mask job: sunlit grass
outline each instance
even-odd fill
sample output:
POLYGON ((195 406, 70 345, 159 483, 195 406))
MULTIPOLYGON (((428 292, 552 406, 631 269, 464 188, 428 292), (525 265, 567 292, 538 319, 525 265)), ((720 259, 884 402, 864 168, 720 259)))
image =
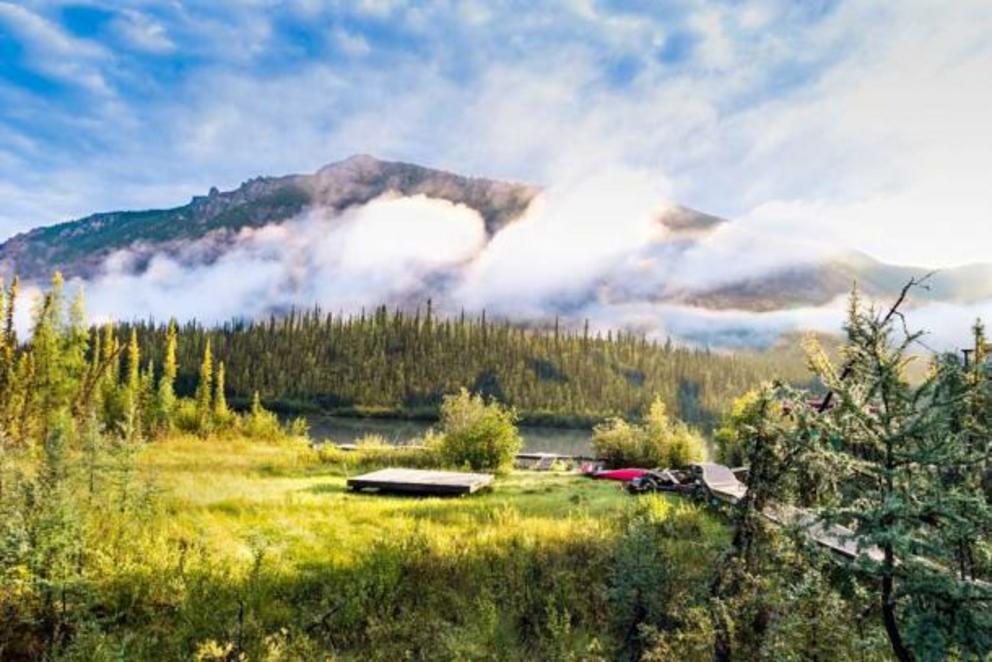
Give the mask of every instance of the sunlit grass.
POLYGON ((511 536, 539 538, 545 542, 577 536, 594 536, 601 532, 603 519, 627 506, 630 500, 615 483, 596 482, 570 473, 516 472, 497 480, 492 490, 464 497, 410 497, 350 493, 346 487, 347 476, 343 467, 321 464, 316 453, 304 445, 266 445, 237 441, 178 438, 150 446, 141 457, 142 466, 164 495, 170 530, 194 537, 214 553, 240 559, 249 557, 252 546, 267 545, 283 561, 302 561, 318 557, 327 562, 347 563, 376 541, 416 532, 439 545, 489 543, 511 536))
POLYGON ((424 498, 352 493, 346 487, 348 472, 357 473, 354 463, 300 444, 259 444, 236 439, 204 440, 179 436, 148 444, 139 455, 139 475, 127 512, 94 511, 88 559, 103 613, 112 614, 107 631, 78 641, 84 660, 106 647, 119 647, 128 659, 188 659, 202 644, 239 642, 259 660, 277 634, 310 652, 279 659, 312 659, 313 651, 334 651, 338 659, 398 659, 414 651, 447 659, 544 659, 547 645, 582 651, 612 633, 611 583, 617 555, 633 517, 654 531, 648 553, 678 567, 673 586, 703 586, 719 547, 725 540, 725 528, 706 512, 670 496, 631 497, 616 483, 593 481, 572 473, 520 471, 498 478, 491 490, 462 497, 424 498), (142 501, 138 493, 154 493, 153 499, 142 501))

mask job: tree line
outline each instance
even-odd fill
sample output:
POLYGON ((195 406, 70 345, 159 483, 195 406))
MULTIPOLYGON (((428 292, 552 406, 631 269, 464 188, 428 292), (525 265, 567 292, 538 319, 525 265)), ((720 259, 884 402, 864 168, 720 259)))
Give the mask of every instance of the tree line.
POLYGON ((68 298, 61 274, 55 273, 49 289, 36 301, 30 337, 25 343, 18 336, 14 322, 19 295, 19 282, 15 279, 8 288, 0 281, 0 428, 0 450, 10 450, 44 443, 55 433, 76 441, 84 427, 90 424, 104 433, 130 441, 146 440, 174 431, 205 435, 234 430, 253 436, 278 437, 283 431, 274 415, 264 409, 256 393, 246 414, 240 415, 227 406, 226 363, 214 359, 209 340, 200 346, 195 378, 186 378, 191 397, 179 397, 176 390, 181 342, 175 321, 164 326, 157 357, 144 356, 136 328, 123 329, 110 323, 97 327, 87 325, 82 292, 68 298))
MULTIPOLYGON (((770 353, 727 354, 650 340, 639 334, 616 331, 592 334, 588 328, 567 329, 557 322, 544 328, 527 327, 480 316, 437 317, 428 304, 426 310, 408 313, 383 307, 356 315, 336 315, 316 309, 298 310, 259 321, 235 321, 211 329, 192 321, 179 327, 177 388, 189 394, 193 388, 199 358, 208 342, 216 357, 227 362, 226 387, 231 400, 246 401, 256 389, 274 408, 435 417, 445 395, 466 389, 516 408, 523 421, 590 425, 613 416, 640 417, 659 396, 671 413, 694 425, 709 427, 735 395, 777 374, 795 383, 806 383, 809 375, 802 363, 770 353)), ((142 322, 121 327, 123 332, 135 331, 145 354, 158 358, 167 342, 168 324, 142 322)))

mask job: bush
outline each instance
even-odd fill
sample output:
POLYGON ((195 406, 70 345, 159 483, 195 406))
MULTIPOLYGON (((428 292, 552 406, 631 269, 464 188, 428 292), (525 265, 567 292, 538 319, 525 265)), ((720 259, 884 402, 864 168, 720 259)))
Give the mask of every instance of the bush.
POLYGON ((235 437, 240 436, 250 440, 272 443, 293 439, 304 439, 308 437, 309 427, 305 419, 297 417, 286 425, 282 424, 276 415, 262 406, 257 394, 254 395, 249 411, 242 413, 228 411, 222 414, 212 411, 206 418, 201 415, 195 400, 184 398, 177 400, 173 416, 173 426, 176 431, 197 435, 202 438, 217 437, 235 437))
POLYGON ((616 468, 625 466, 678 468, 705 459, 706 455, 704 443, 701 437, 684 423, 668 417, 664 403, 657 398, 652 404, 643 424, 639 425, 631 424, 620 418, 612 418, 594 428, 592 443, 597 457, 603 459, 609 467, 616 468))
POLYGON ((282 441, 287 437, 287 433, 275 414, 263 408, 256 392, 250 411, 241 418, 240 432, 248 439, 270 442, 282 441))
POLYGON ((712 645, 693 651, 683 641, 675 648, 679 654, 649 659, 646 655, 660 639, 671 646, 675 639, 697 634, 692 627, 692 610, 705 602, 712 567, 718 562, 726 541, 723 528, 711 520, 703 510, 683 503, 676 505, 661 498, 637 499, 631 508, 620 515, 616 523, 618 527, 612 565, 608 574, 609 586, 608 590, 610 627, 620 647, 618 659, 633 660, 656 659, 703 659, 712 656, 712 645))
POLYGON ((730 411, 724 415, 719 426, 714 435, 718 461, 729 466, 740 466, 745 464, 745 457, 743 441, 746 430, 760 421, 761 413, 757 407, 759 390, 752 390, 735 399, 730 411))
POLYGON ((201 434, 201 424, 197 410, 195 401, 187 398, 183 398, 178 401, 175 407, 173 415, 174 419, 174 425, 177 431, 193 434, 201 434))
POLYGON ((443 435, 436 444, 438 453, 445 463, 459 467, 466 466, 475 471, 485 470, 503 473, 509 470, 523 445, 516 426, 517 417, 514 411, 494 402, 486 403, 480 395, 472 395, 463 388, 458 394, 446 396, 441 406, 441 420, 443 435))

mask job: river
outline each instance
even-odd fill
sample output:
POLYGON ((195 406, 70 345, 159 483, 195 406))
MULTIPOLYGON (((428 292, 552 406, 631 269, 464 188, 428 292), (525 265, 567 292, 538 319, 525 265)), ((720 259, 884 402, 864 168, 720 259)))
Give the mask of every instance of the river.
MULTIPOLYGON (((315 442, 352 443, 367 435, 380 435, 389 443, 400 445, 407 443, 424 434, 434 423, 426 421, 394 419, 359 418, 324 415, 312 415, 305 417, 310 426, 310 436, 315 442)), ((584 429, 520 426, 520 433, 523 439, 525 452, 542 452, 569 455, 591 455, 591 431, 584 429)))

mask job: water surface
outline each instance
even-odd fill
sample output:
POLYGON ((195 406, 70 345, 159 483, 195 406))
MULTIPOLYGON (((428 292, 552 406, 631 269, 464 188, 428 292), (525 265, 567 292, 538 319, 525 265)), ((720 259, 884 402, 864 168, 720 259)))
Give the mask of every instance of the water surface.
MULTIPOLYGON (((310 427, 310 434, 314 442, 352 443, 365 436, 374 434, 383 437, 387 443, 402 445, 415 440, 436 424, 432 422, 411 420, 359 418, 324 415, 311 415, 306 417, 310 427)), ((525 452, 543 452, 567 455, 591 455, 591 431, 584 429, 520 426, 520 432, 523 439, 525 452)))

